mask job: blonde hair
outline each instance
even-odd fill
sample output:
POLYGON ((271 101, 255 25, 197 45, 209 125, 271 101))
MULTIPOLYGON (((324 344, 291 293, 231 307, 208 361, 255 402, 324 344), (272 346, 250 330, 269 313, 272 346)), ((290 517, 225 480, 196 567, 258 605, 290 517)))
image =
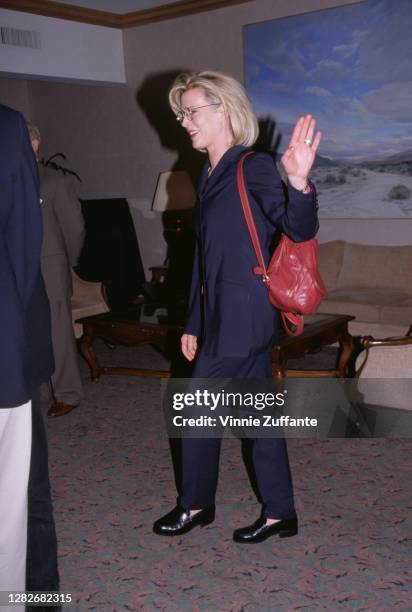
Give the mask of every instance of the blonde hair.
POLYGON ((211 103, 220 103, 227 114, 233 138, 232 145, 240 144, 246 146, 253 146, 258 136, 259 130, 256 117, 244 88, 237 80, 225 73, 216 71, 204 71, 200 72, 184 73, 177 76, 169 92, 169 104, 176 115, 181 109, 181 97, 187 90, 199 87, 203 90, 207 99, 211 103))

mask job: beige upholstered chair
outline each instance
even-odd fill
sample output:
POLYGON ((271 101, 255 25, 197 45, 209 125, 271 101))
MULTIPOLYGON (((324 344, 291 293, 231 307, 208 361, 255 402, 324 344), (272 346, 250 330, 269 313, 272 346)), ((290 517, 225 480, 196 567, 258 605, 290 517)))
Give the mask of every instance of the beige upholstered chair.
POLYGON ((83 332, 83 326, 75 321, 81 318, 110 311, 105 297, 104 286, 101 282, 92 282, 86 281, 77 276, 72 270, 73 293, 71 301, 72 307, 72 318, 74 330, 76 338, 81 337, 83 332))
POLYGON ((378 340, 371 337, 365 337, 361 339, 361 344, 364 350, 360 354, 356 361, 356 376, 358 380, 358 389, 363 395, 363 403, 372 405, 405 410, 412 410, 412 397, 411 393, 412 381, 412 335, 408 336, 378 340), (375 383, 370 379, 379 379, 375 383))

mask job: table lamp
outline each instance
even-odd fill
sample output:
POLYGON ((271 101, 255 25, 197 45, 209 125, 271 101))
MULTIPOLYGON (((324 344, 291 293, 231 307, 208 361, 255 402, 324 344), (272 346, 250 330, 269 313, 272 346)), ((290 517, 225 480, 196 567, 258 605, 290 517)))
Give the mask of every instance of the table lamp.
POLYGON ((187 171, 180 170, 174 171, 160 172, 152 204, 152 210, 160 212, 183 210, 193 208, 196 200, 196 194, 190 177, 187 171))

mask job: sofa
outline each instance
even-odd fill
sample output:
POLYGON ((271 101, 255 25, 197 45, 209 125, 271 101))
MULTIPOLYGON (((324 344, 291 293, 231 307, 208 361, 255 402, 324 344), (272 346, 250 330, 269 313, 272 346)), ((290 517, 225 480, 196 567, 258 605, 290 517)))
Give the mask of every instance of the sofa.
POLYGON ((354 335, 382 337, 406 335, 412 324, 412 245, 398 246, 385 246, 356 244, 341 240, 319 244, 319 268, 328 293, 327 297, 320 304, 318 312, 353 315, 356 319, 349 324, 349 331, 354 335))

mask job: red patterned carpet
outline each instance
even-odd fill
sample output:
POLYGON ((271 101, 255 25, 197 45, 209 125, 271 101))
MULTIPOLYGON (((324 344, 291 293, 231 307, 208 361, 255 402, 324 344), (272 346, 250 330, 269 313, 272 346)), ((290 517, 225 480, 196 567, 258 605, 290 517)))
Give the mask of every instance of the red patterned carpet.
MULTIPOLYGON (((216 522, 178 538, 161 538, 151 533, 152 522, 175 505, 174 475, 160 405, 160 384, 159 380, 107 376, 97 384, 89 383, 87 368, 82 364, 87 398, 80 407, 67 416, 48 421, 51 472, 59 546, 59 557, 62 591, 73 593, 78 611, 95 610, 101 612, 128 610, 149 612, 157 610, 239 612, 307 610, 378 611, 410 611, 411 596, 409 571, 411 559, 411 444, 409 440, 383 439, 363 439, 289 440, 289 450, 300 524, 299 536, 285 540, 272 538, 257 546, 243 546, 232 542, 232 530, 255 519, 260 511, 242 462, 239 441, 232 439, 223 440, 216 522)), ((114 353, 96 341, 96 349, 103 362, 132 363, 146 367, 162 367, 164 360, 150 348, 118 349, 114 353)))

